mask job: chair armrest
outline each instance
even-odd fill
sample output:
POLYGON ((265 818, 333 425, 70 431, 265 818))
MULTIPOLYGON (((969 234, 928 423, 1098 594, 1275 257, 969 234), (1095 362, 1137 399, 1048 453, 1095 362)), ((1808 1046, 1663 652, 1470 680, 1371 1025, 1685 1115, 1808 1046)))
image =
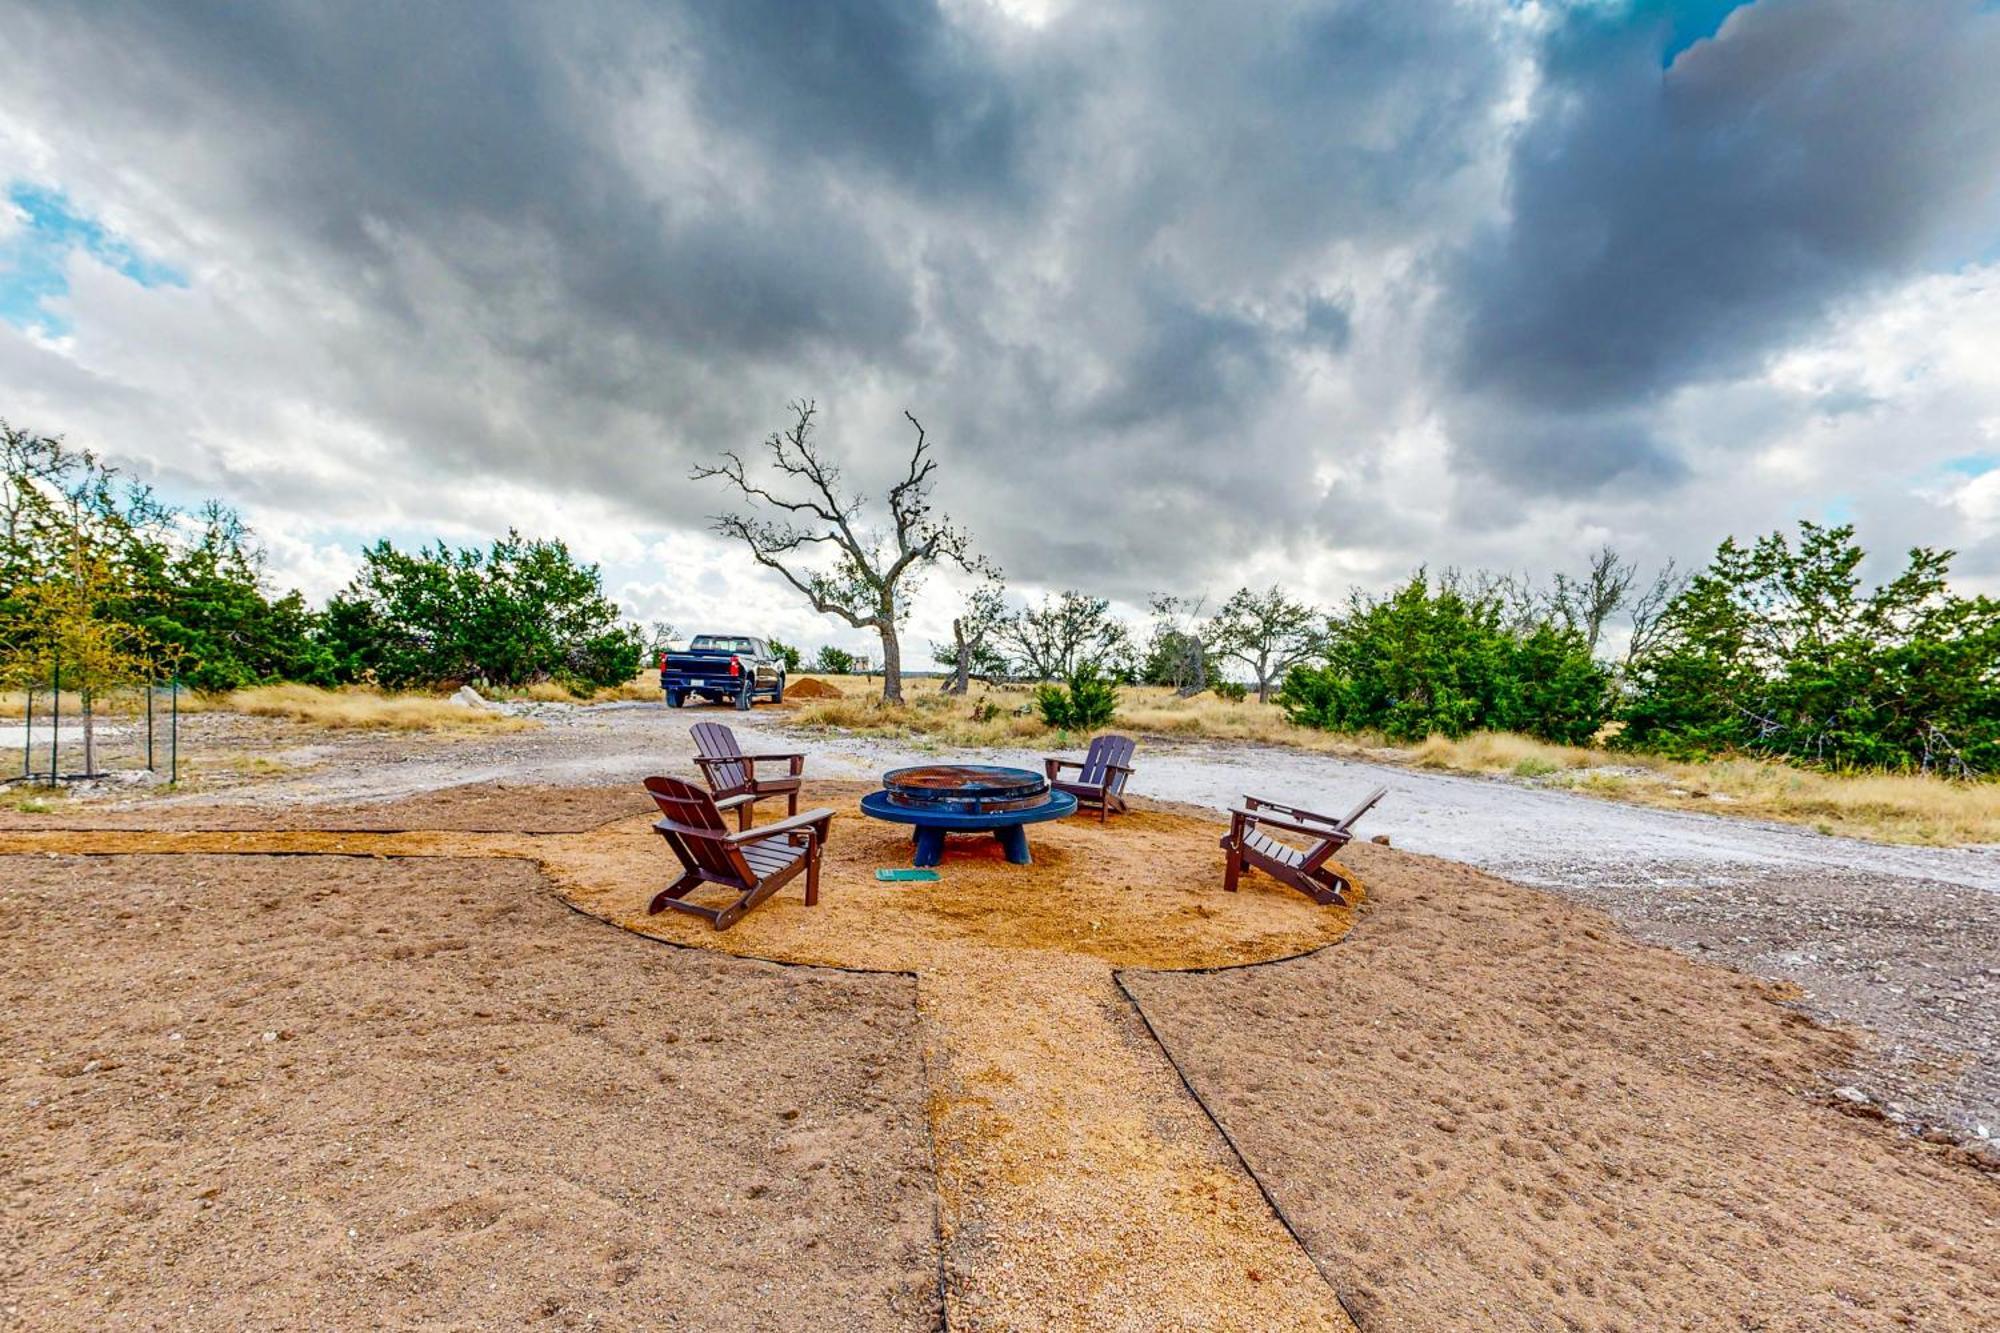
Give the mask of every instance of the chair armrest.
POLYGON ((801 776, 806 755, 802 753, 772 753, 765 754, 742 755, 738 759, 748 766, 753 777, 755 773, 755 767, 760 761, 767 762, 786 761, 789 765, 789 776, 801 776))
POLYGON ((1352 834, 1343 829, 1313 826, 1270 816, 1258 810, 1239 808, 1233 808, 1231 814, 1245 822, 1282 829, 1319 840, 1337 841, 1337 845, 1343 845, 1352 840, 1352 834))
POLYGON ((774 836, 791 834, 804 830, 816 834, 816 826, 824 824, 832 818, 835 812, 828 808, 819 808, 766 825, 756 827, 726 836, 728 842, 739 845, 755 842, 774 836))
POLYGON ((1344 832, 1344 826, 1338 819, 1305 809, 1246 795, 1244 799, 1244 808, 1255 817, 1263 810, 1271 810, 1296 820, 1311 821, 1324 825, 1327 830, 1344 832))
POLYGON ((1056 771, 1066 767, 1082 770, 1084 764, 1080 761, 1053 757, 1044 758, 1044 767, 1052 778, 1056 771))

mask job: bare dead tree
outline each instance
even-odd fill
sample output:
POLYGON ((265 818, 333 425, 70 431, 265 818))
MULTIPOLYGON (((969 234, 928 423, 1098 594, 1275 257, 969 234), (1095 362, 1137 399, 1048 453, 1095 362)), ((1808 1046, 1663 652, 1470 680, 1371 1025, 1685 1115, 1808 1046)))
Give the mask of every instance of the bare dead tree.
POLYGON ((930 496, 936 466, 924 428, 910 412, 903 413, 917 433, 905 475, 887 490, 888 529, 870 529, 862 522, 863 500, 842 490, 840 470, 822 454, 814 440, 816 404, 803 399, 790 404, 794 423, 766 439, 767 467, 776 477, 768 484, 753 475, 736 452, 726 452, 720 465, 694 467, 693 479, 721 478, 752 505, 775 511, 776 518, 736 514, 712 517, 713 531, 744 543, 758 562, 780 574, 820 612, 877 633, 882 645, 883 700, 903 702, 899 629, 923 570, 944 559, 977 573, 984 563, 970 552, 969 535, 945 516, 933 514, 930 496), (832 550, 832 569, 812 568, 803 563, 823 547, 832 550))
POLYGON ((1622 559, 1613 547, 1606 543, 1592 558, 1584 576, 1573 578, 1560 572, 1555 575, 1549 601, 1551 609, 1564 626, 1582 635, 1592 655, 1597 653, 1605 626, 1616 612, 1627 605, 1637 578, 1636 566, 1622 559))
POLYGON ((1689 576, 1677 569, 1674 561, 1669 559, 1646 589, 1633 599, 1630 606, 1631 634, 1623 664, 1625 674, 1645 661, 1660 645, 1663 636, 1665 612, 1688 586, 1689 576))

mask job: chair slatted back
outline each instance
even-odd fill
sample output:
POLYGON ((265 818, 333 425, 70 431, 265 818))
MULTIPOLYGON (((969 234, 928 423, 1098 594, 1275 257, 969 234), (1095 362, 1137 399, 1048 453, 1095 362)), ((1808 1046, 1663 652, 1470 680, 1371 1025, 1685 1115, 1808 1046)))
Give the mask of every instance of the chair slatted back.
MULTIPOLYGON (((1093 740, 1086 755, 1078 781, 1085 785, 1097 785, 1103 783, 1108 769, 1114 766, 1129 767, 1136 743, 1130 738, 1118 735, 1102 735, 1093 740)), ((1114 774, 1113 791, 1122 790, 1126 774, 1114 774)))
POLYGON ((1381 800, 1387 795, 1388 790, 1385 786, 1376 789, 1365 798, 1346 816, 1340 822, 1339 827, 1351 835, 1353 826, 1381 800))
POLYGON ((727 830, 710 794, 689 782, 674 777, 658 776, 646 778, 644 785, 666 819, 694 832, 679 833, 670 839, 692 865, 725 882, 748 887, 754 879, 738 848, 729 843, 727 830))
MULTIPOLYGON (((694 724, 690 731, 700 756, 713 760, 741 759, 742 752, 733 731, 727 725, 711 722, 694 724)), ((749 765, 738 762, 704 765, 703 769, 717 795, 729 795, 746 788, 750 780, 749 765)))

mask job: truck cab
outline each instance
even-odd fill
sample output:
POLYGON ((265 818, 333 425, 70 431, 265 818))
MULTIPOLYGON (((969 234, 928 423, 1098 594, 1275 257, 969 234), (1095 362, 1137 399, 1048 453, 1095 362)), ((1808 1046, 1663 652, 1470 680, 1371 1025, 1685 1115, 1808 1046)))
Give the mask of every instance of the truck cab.
POLYGON ((767 640, 756 636, 733 634, 700 634, 691 639, 686 649, 659 654, 660 685, 666 704, 677 709, 692 699, 731 704, 746 712, 758 698, 781 702, 785 686, 785 663, 771 651, 767 640))

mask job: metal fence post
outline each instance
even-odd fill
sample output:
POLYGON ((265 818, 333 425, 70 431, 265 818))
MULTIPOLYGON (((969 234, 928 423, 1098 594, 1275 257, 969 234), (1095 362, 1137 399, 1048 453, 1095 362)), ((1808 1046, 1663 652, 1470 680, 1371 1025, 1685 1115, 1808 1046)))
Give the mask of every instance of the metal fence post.
POLYGON ((59 785, 60 704, 60 658, 58 654, 54 660, 53 675, 52 712, 51 765, 50 786, 59 785))
POLYGON ((177 785, 178 779, 178 699, 179 683, 177 673, 171 681, 170 705, 170 785, 177 785))
POLYGON ((149 677, 145 684, 146 698, 146 746, 147 768, 149 772, 155 771, 154 714, 154 683, 149 677))
POLYGON ((24 746, 23 753, 24 765, 23 782, 32 781, 32 715, 33 691, 30 687, 26 692, 26 704, 24 712, 24 746))

